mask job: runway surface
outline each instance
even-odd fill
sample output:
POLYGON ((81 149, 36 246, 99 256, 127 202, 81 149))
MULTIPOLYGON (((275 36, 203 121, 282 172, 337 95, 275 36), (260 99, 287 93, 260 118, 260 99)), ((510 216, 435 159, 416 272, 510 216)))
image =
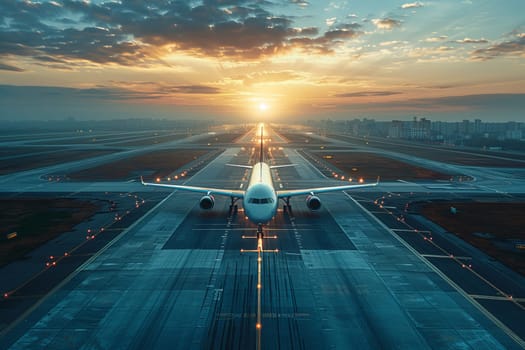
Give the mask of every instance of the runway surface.
MULTIPOLYGON (((34 348, 67 349, 138 349, 193 348, 236 349, 256 348, 258 339, 263 349, 376 349, 380 348, 419 349, 507 349, 520 348, 519 344, 470 298, 441 273, 372 216, 365 209, 342 192, 322 195, 323 210, 313 213, 307 210, 302 197, 292 199, 292 213, 279 211, 265 233, 278 238, 264 240, 264 248, 280 250, 263 254, 260 272, 256 254, 240 251, 256 248, 256 240, 242 237, 254 234, 254 226, 244 218, 241 206, 236 214, 228 212, 229 199, 217 198, 214 211, 204 212, 198 208, 199 195, 175 191, 84 264, 10 329, 0 340, 0 348, 25 349, 34 348), (261 296, 258 300, 258 273, 261 277, 261 296), (259 315, 262 328, 255 327, 259 315)), ((231 147, 194 176, 188 184, 238 189, 248 183, 243 169, 224 167, 225 163, 247 164, 250 154, 239 147, 231 147)), ((278 189, 323 185, 328 181, 293 149, 286 148, 282 151, 288 157, 275 159, 279 164, 296 163, 298 167, 281 169, 273 175, 278 189)))

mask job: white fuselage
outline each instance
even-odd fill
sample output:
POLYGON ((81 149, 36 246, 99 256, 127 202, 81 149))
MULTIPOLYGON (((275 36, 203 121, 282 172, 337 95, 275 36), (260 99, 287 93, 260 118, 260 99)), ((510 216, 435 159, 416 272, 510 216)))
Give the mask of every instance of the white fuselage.
POLYGON ((253 167, 249 183, 244 196, 243 203, 245 213, 249 220, 256 224, 264 224, 270 221, 275 216, 278 205, 278 199, 274 188, 269 165, 262 162, 258 162, 253 167))

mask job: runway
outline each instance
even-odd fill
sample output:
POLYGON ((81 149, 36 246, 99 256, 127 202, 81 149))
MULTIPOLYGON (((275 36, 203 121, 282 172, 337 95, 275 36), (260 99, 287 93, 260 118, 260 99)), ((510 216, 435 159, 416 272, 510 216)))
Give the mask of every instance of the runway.
MULTIPOLYGON (((241 207, 236 215, 228 212, 229 200, 218 198, 212 212, 203 212, 198 207, 199 195, 174 191, 78 269, 9 330, 0 340, 0 348, 25 349, 35 348, 66 349, 151 349, 178 348, 246 349, 257 347, 257 316, 261 316, 261 344, 263 349, 376 349, 380 348, 421 349, 461 348, 465 349, 517 349, 521 346, 424 259, 409 248, 358 204, 342 193, 322 195, 323 209, 315 214, 307 210, 302 197, 292 199, 292 213, 279 212, 269 226, 267 236, 277 235, 276 239, 264 239, 264 249, 279 249, 277 253, 264 253, 262 263, 260 311, 257 296, 257 254, 242 253, 240 249, 256 249, 256 240, 241 237, 253 233, 253 226, 245 219, 241 207)), ((232 146, 192 177, 188 184, 231 188, 236 189, 246 185, 242 169, 224 167, 226 163, 245 164, 250 154, 232 146)), ((293 149, 284 148, 285 158, 274 159, 280 164, 297 163, 297 168, 281 168, 274 176, 276 188, 294 188, 327 183, 326 179, 293 149)))

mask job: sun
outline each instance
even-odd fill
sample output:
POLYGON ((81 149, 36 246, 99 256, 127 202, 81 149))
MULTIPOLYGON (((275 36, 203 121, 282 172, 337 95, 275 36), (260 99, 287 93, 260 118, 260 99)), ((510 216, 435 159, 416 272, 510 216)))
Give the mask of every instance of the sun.
POLYGON ((260 103, 259 103, 258 107, 259 111, 263 112, 267 110, 268 110, 269 106, 266 103, 262 102, 260 103))

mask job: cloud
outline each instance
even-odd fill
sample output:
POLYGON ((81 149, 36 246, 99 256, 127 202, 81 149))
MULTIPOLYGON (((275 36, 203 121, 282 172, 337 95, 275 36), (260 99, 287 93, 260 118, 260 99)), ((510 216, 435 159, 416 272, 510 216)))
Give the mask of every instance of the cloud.
POLYGON ((474 51, 471 55, 474 60, 489 60, 497 57, 506 56, 510 56, 525 57, 525 36, 521 35, 517 35, 514 39, 498 43, 485 48, 478 49, 474 51))
POLYGON ((307 7, 311 4, 307 1, 303 0, 290 0, 290 2, 299 6, 303 8, 307 7))
POLYGON ((188 94, 217 94, 221 92, 221 90, 217 88, 203 85, 186 85, 184 86, 177 86, 173 87, 171 91, 174 92, 188 94))
POLYGON ((104 87, 80 89, 63 87, 41 86, 24 86, 0 85, 0 94, 3 98, 12 99, 23 98, 25 100, 30 100, 35 103, 54 100, 72 101, 76 101, 84 99, 95 100, 116 100, 133 99, 139 97, 140 95, 129 90, 118 88, 110 88, 104 87))
POLYGON ((86 102, 101 101, 127 101, 148 100, 173 97, 178 95, 197 94, 218 94, 222 92, 219 88, 203 85, 171 85, 155 82, 113 82, 111 86, 99 86, 88 88, 78 88, 43 86, 26 86, 0 85, 0 95, 5 98, 12 99, 23 98, 37 103, 49 101, 74 102, 82 101, 86 102))
POLYGON ((381 19, 372 19, 372 23, 379 29, 391 30, 396 27, 400 27, 401 25, 401 21, 395 19, 389 18, 383 18, 381 19))
POLYGON ((477 39, 466 38, 462 39, 453 41, 456 43, 463 44, 479 44, 488 43, 488 40, 484 39, 485 38, 477 39))
POLYGON ((405 116, 411 112, 434 113, 453 113, 455 120, 460 113, 467 112, 470 116, 473 111, 479 116, 484 115, 491 119, 495 119, 494 115, 503 115, 509 113, 521 118, 522 112, 525 108, 525 94, 516 93, 518 94, 486 94, 464 95, 458 96, 456 95, 431 98, 400 99, 400 100, 384 102, 375 100, 372 102, 358 102, 336 105, 340 109, 350 110, 371 113, 384 113, 389 116, 398 113, 405 116))
POLYGON ((305 27, 303 28, 295 28, 293 29, 299 37, 299 35, 302 35, 309 36, 318 35, 319 31, 318 28, 314 27, 305 27))
POLYGON ((407 100, 406 102, 399 102, 402 104, 421 107, 430 107, 434 108, 445 107, 462 107, 476 110, 483 109, 498 109, 503 107, 516 108, 525 108, 525 94, 512 94, 479 94, 455 96, 449 96, 434 98, 424 98, 407 100))
POLYGON ((249 86, 258 84, 273 83, 279 83, 296 80, 304 78, 304 76, 290 70, 283 70, 281 71, 259 71, 244 75, 234 76, 233 79, 242 81, 245 85, 249 86))
POLYGON ((409 9, 423 7, 424 5, 424 4, 418 1, 411 3, 406 3, 402 5, 401 6, 402 9, 409 9))
POLYGON ((384 46, 401 45, 409 43, 407 41, 403 41, 393 40, 394 41, 389 41, 381 42, 380 41, 379 46, 384 46))
POLYGON ((333 95, 336 97, 348 98, 349 97, 361 97, 382 96, 388 96, 402 94, 401 92, 395 91, 363 91, 361 92, 345 93, 333 95))
POLYGON ((450 55, 450 53, 454 51, 454 47, 444 46, 438 47, 418 47, 411 49, 408 53, 408 57, 421 58, 426 58, 446 56, 450 55))
POLYGON ((14 66, 2 63, 0 63, 0 70, 10 71, 15 72, 24 72, 25 70, 21 68, 14 66))
POLYGON ((335 17, 330 17, 332 18, 327 18, 325 21, 326 25, 330 27, 331 26, 335 24, 337 20, 337 18, 335 17))
POLYGON ((432 37, 424 39, 424 42, 440 42, 444 41, 448 39, 448 36, 444 35, 436 37, 432 37))
POLYGON ((357 37, 364 33, 360 30, 361 25, 357 23, 349 23, 347 24, 340 24, 327 31, 321 36, 311 38, 307 37, 299 37, 290 39, 289 42, 292 46, 292 47, 300 49, 304 51, 325 54, 333 52, 333 48, 340 43, 357 37))
MULTIPOLYGON (((205 0, 200 4, 180 0, 144 2, 133 1, 111 2, 94 2, 69 0, 59 2, 0 2, 0 11, 6 19, 0 29, 0 57, 10 55, 30 57, 43 64, 67 67, 70 61, 83 61, 98 64, 110 63, 127 66, 147 66, 166 63, 161 59, 171 52, 183 51, 195 56, 218 57, 249 60, 278 54, 299 46, 306 51, 329 52, 341 41, 355 37, 356 29, 333 28, 321 34, 317 27, 293 28, 293 18, 273 14, 263 7, 274 8, 271 3, 264 1, 232 0, 205 0)), ((294 4, 306 6, 308 1, 290 0, 294 4)))

